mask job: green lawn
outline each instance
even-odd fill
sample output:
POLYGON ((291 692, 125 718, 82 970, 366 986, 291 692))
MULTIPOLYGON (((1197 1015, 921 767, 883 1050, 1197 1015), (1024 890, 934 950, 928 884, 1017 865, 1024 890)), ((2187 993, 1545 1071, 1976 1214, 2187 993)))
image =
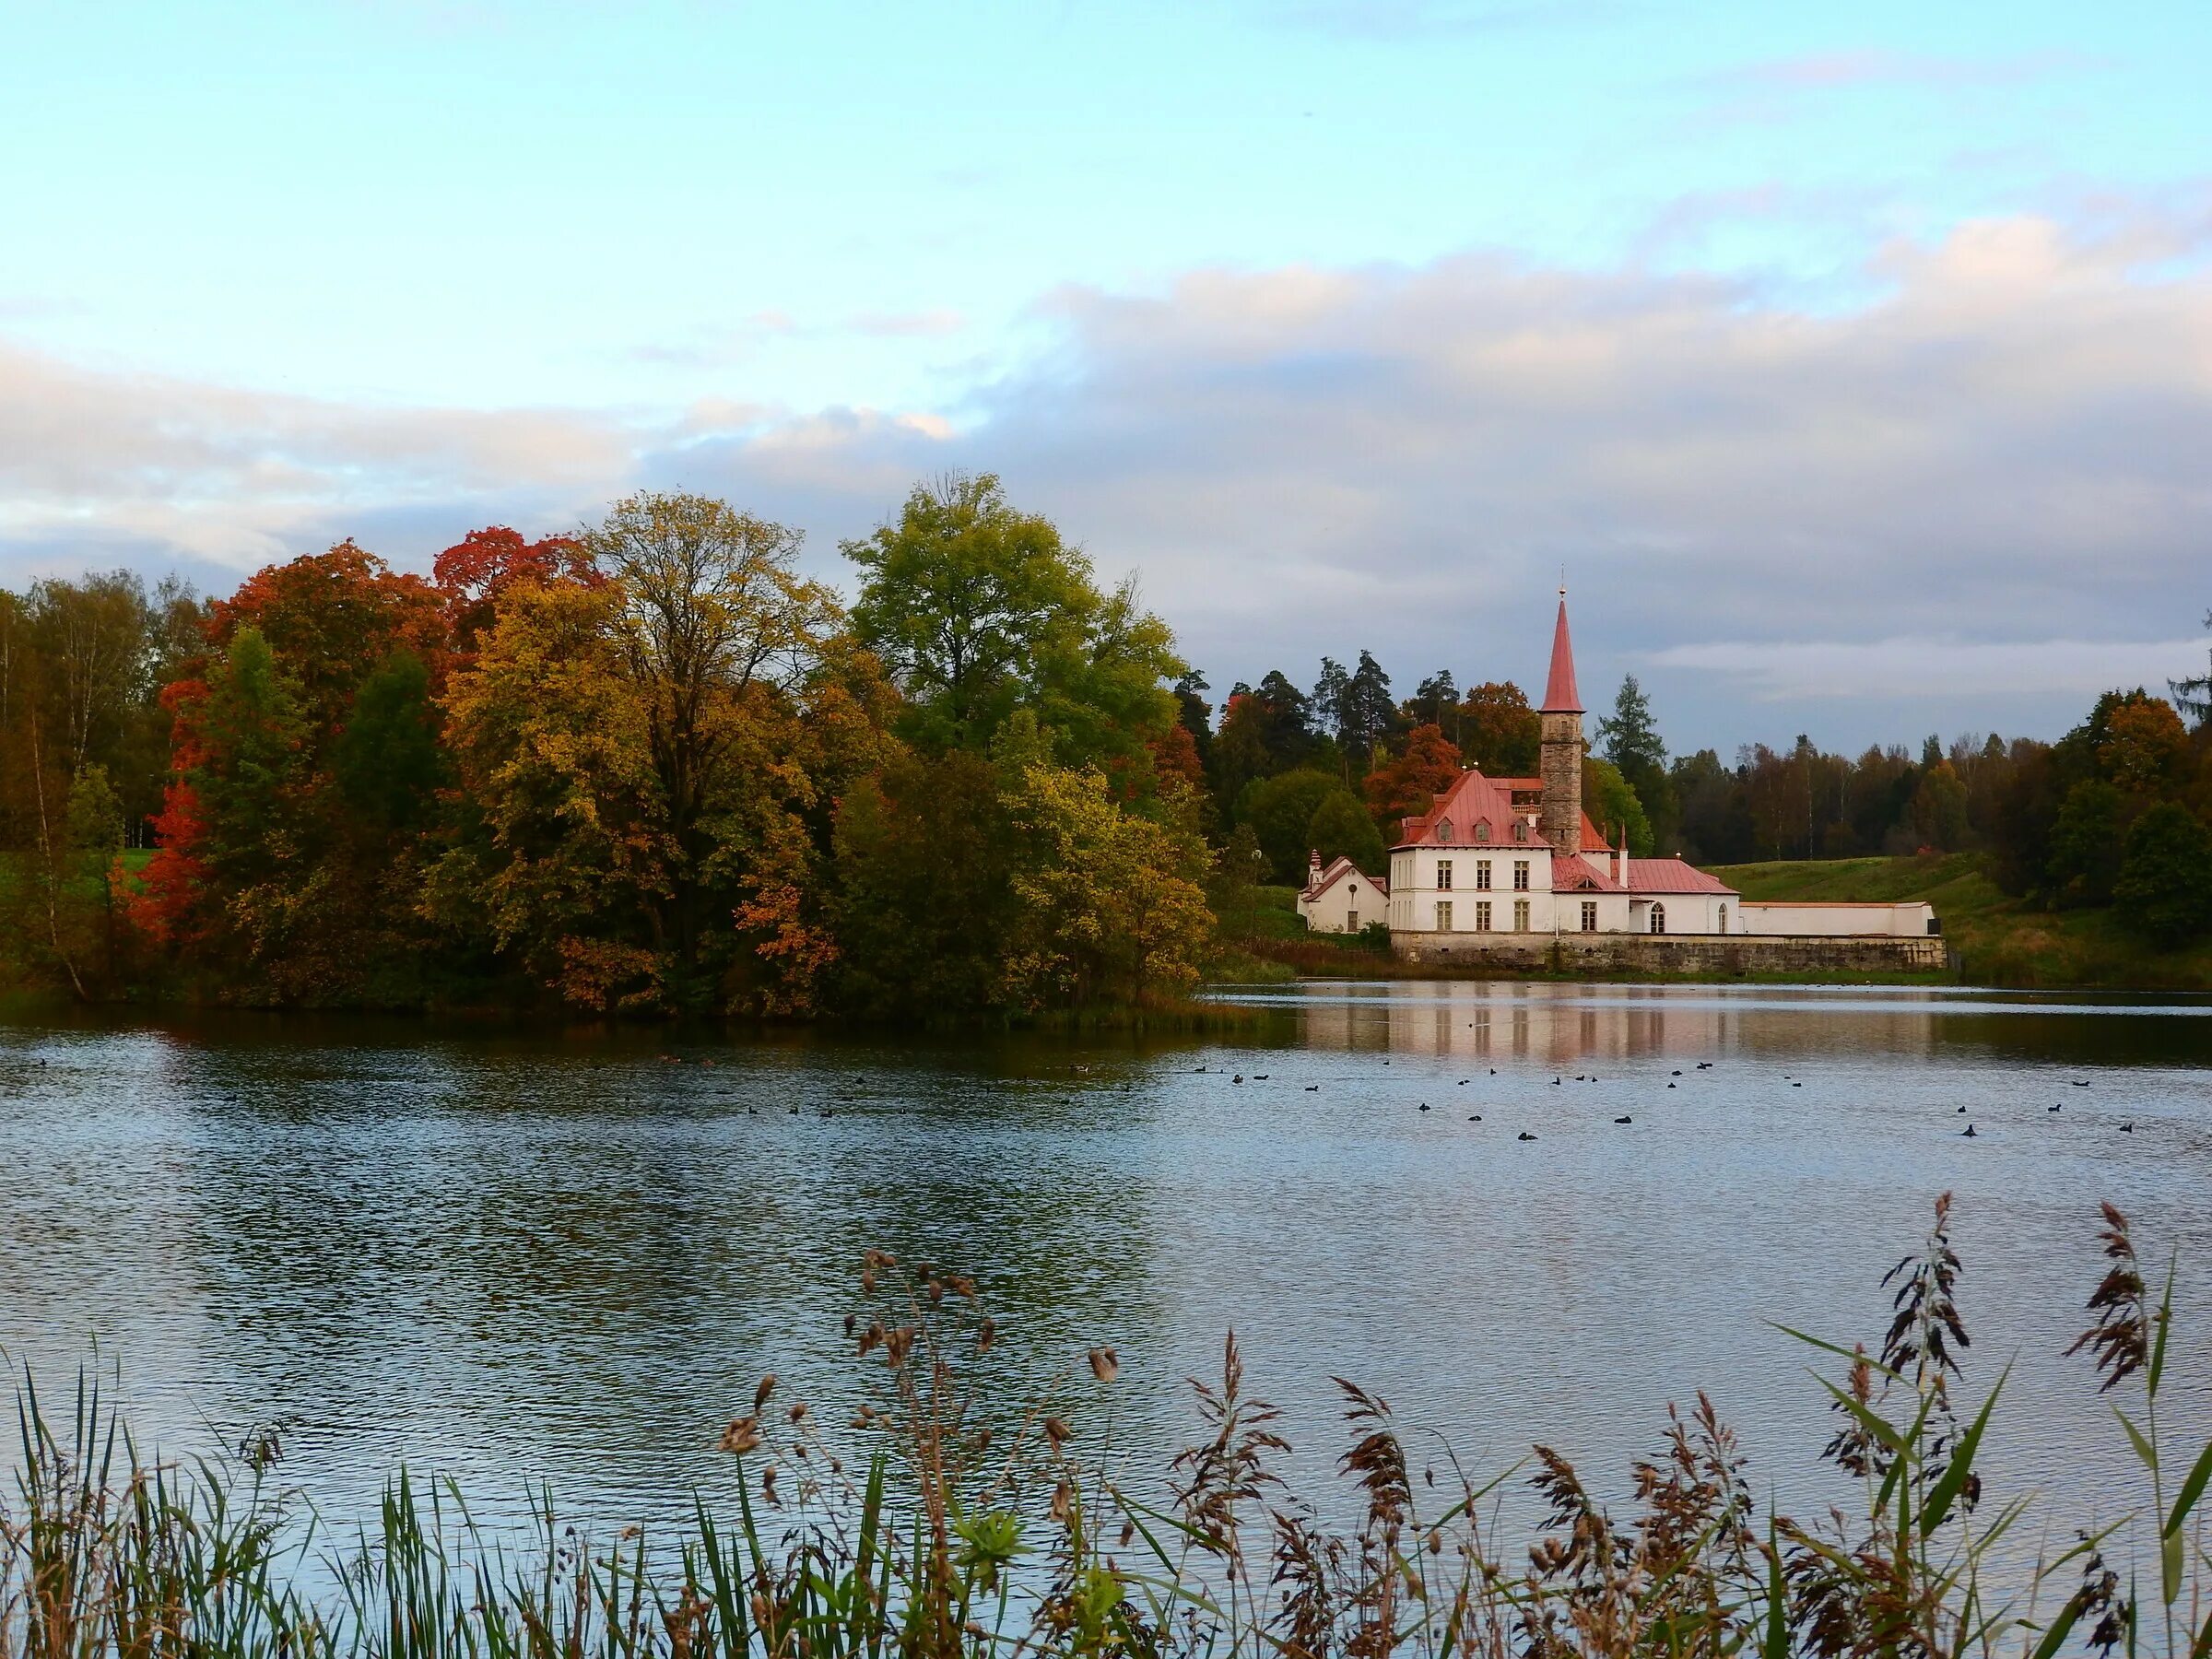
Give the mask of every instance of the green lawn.
POLYGON ((1964 853, 1897 858, 1876 857, 1717 866, 1713 872, 1751 900, 1926 900, 1934 906, 1947 941, 1959 957, 1965 981, 1996 985, 2212 991, 2212 943, 2171 952, 2153 951, 2124 931, 2107 909, 2041 912, 2003 895, 1984 874, 1979 855, 1964 853))

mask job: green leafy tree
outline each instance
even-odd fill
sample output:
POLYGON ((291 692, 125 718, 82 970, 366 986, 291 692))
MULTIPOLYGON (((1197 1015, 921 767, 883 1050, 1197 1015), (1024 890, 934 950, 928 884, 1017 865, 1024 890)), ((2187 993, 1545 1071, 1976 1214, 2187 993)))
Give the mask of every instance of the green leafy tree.
POLYGON ((1002 947, 1013 925, 1015 835, 1001 801, 997 773, 985 757, 958 748, 935 757, 908 753, 894 757, 877 774, 858 780, 839 802, 834 841, 837 881, 830 917, 840 947, 836 998, 845 1008, 877 1018, 912 1018, 987 1010, 1001 995, 1002 947))
POLYGON ((1631 855, 1651 856, 1653 850, 1652 829, 1637 794, 1615 766, 1606 759, 1585 755, 1583 765, 1583 805, 1585 814, 1611 844, 1625 831, 1631 855))
POLYGON ((1307 828, 1306 839, 1311 850, 1318 853, 1324 867, 1339 856, 1347 857, 1360 871, 1372 877, 1382 872, 1386 857, 1383 841, 1367 809, 1349 792, 1339 790, 1327 794, 1315 809, 1307 828))
POLYGON ((1947 759, 1922 771, 1905 816, 1917 847, 1924 846, 1945 852, 1962 849, 1970 841, 1967 790, 1947 759))
POLYGON ((1231 830, 1218 856, 1208 895, 1223 933, 1233 938, 1248 937, 1254 930, 1259 900, 1257 887, 1267 873, 1266 858, 1250 824, 1239 824, 1231 830))
POLYGON ((203 853, 219 883, 233 892, 300 865, 307 850, 302 843, 304 794, 310 783, 302 751, 308 732, 294 687, 257 627, 238 628, 210 681, 199 723, 199 757, 192 774, 206 828, 203 853))
POLYGON ((350 718, 331 749, 331 770, 345 805, 365 829, 381 833, 410 830, 426 821, 436 809, 436 791, 448 781, 448 768, 440 739, 439 716, 432 696, 429 671, 418 655, 402 648, 372 673, 355 694, 350 718))
POLYGON ((1673 847, 1678 843, 1680 813, 1668 771, 1666 748, 1656 728, 1649 700, 1633 674, 1624 677, 1611 713, 1596 723, 1600 750, 1633 789, 1650 824, 1654 847, 1673 847))
POLYGON ((2094 778, 2076 783, 2061 805, 2050 830, 2047 875, 2051 894, 2063 902, 2097 905, 2111 902, 2125 827, 2126 798, 2116 785, 2094 778))
POLYGON ((2125 924, 2158 948, 2172 949, 2212 934, 2212 829, 2178 803, 2163 802, 2147 809, 2128 832, 2123 863, 2113 888, 2114 912, 2125 924))
POLYGON ((1279 883, 1302 884, 1311 851, 1307 834, 1321 803, 1332 795, 1349 793, 1336 777, 1324 772, 1299 769, 1249 784, 1237 804, 1237 820, 1251 827, 1265 856, 1272 879, 1279 883))
POLYGON ((900 731, 927 753, 957 747, 982 751, 1017 709, 1030 709, 1050 733, 1060 763, 1124 768, 1145 764, 1146 742, 1177 721, 1180 706, 1166 686, 1185 673, 1166 624, 1139 606, 1133 580, 1109 594, 1097 588, 1088 560, 1046 518, 1014 509, 994 475, 952 477, 912 488, 897 521, 841 547, 864 574, 852 621, 860 641, 881 656, 908 703, 900 731))
POLYGON ((1426 677, 1417 685, 1415 695, 1403 705, 1400 715, 1407 726, 1432 724, 1441 727, 1458 716, 1459 694, 1453 672, 1446 667, 1426 677))

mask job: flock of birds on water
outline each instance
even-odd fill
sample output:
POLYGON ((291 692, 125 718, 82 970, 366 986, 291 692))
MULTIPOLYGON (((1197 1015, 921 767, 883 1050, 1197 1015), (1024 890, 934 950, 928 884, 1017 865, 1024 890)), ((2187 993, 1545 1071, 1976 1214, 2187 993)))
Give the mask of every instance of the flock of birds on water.
MULTIPOLYGON (((1563 1087, 1570 1080, 1578 1083, 1595 1083, 1601 1080, 1597 1073, 1576 1074, 1570 1079, 1563 1072, 1551 1077, 1551 1086, 1563 1087)), ((1681 1069, 1673 1069, 1665 1086, 1668 1089, 1675 1089, 1685 1074, 1681 1069)), ((1963 1138, 1983 1138, 1971 1121, 1959 1135, 1963 1138)), ((1519 1142, 1535 1142, 1540 1137, 1524 1128, 1515 1135, 1519 1142)), ((1694 1062, 1694 1071, 1712 1071, 1716 1063, 1710 1061, 1694 1062)), ((1614 1117, 1615 1125, 1631 1125, 1634 1120, 1631 1113, 1614 1117)), ((2136 1126, 2131 1118, 2118 1124, 2119 1132, 2132 1134, 2136 1126)), ((1241 1072, 1231 1072, 1231 1085, 1244 1085, 1249 1078, 1241 1072)), ((1248 1080, 1255 1083, 1269 1081, 1270 1074, 1254 1072, 1248 1080)), ((1804 1082, 1784 1073, 1782 1078, 1796 1088, 1805 1088, 1804 1082)), ((2071 1086, 2079 1089, 2090 1087, 2087 1079, 2070 1079, 2071 1086)), ((1209 1065, 1201 1065, 1193 1068, 1195 1074, 1208 1074, 1214 1069, 1209 1065)), ((1428 1101, 1420 1101, 1416 1109, 1422 1113, 1433 1110, 1428 1101)), ((2063 1103, 2053 1103, 2045 1108, 2047 1113, 2060 1112, 2063 1103)), ((1303 1085, 1304 1092, 1320 1092, 1321 1084, 1303 1085)), ((1481 1113, 1469 1113, 1468 1123, 1483 1123, 1481 1113)), ((1474 1080, 1465 1077, 1457 1080, 1458 1087, 1465 1087, 1474 1080)), ((1967 1114, 1969 1108, 1962 1104, 1956 1108, 1957 1114, 1967 1114)), ((1488 1076, 1498 1077, 1498 1067, 1488 1067, 1488 1076)), ((1381 1063, 1387 1066, 1393 1063, 1386 1057, 1381 1063)))
MULTIPOLYGON (((1571 1080, 1580 1084, 1599 1082, 1597 1074, 1575 1074, 1571 1080)), ((1975 1124, 1971 1121, 1959 1134, 1961 1138, 1980 1138, 1975 1124)), ((662 1064, 683 1065, 681 1057, 664 1053, 656 1057, 662 1064)), ((1674 1069, 1665 1088, 1675 1089, 1684 1071, 1674 1069)), ((2119 1133, 2133 1134, 2136 1126, 2131 1118, 2118 1124, 2119 1133)), ((1519 1142, 1535 1142, 1540 1137, 1524 1129, 1515 1136, 1519 1142)), ((1612 1119, 1616 1125, 1632 1125, 1632 1114, 1622 1114, 1612 1119)), ((1714 1070, 1714 1061, 1698 1061, 1693 1068, 1698 1071, 1714 1070)), ((1243 1085, 1249 1079, 1240 1071, 1231 1075, 1231 1085, 1243 1085)), ((818 1108, 817 1115, 824 1120, 835 1116, 833 1108, 818 1108)), ((1254 1072, 1249 1081, 1269 1082, 1271 1074, 1254 1072)), ((1782 1077, 1794 1088, 1804 1088, 1804 1083, 1784 1073, 1782 1077)), ((1194 1074, 1205 1075, 1214 1071, 1209 1065, 1194 1066, 1194 1074)), ((1565 1087, 1566 1076, 1559 1073, 1551 1080, 1553 1086, 1565 1087)), ((2071 1079, 2071 1086, 2079 1089, 2090 1087, 2086 1079, 2071 1079)), ((788 1115, 802 1116, 803 1108, 795 1103, 787 1109, 788 1115)), ((2064 1103, 2053 1103, 2044 1108, 2047 1113, 2059 1113, 2064 1103)), ((1304 1092, 1320 1092, 1321 1084, 1304 1085, 1304 1092)), ((36 1058, 35 1066, 42 1069, 50 1064, 45 1057, 36 1058)), ((1473 1124, 1484 1121, 1481 1113, 1471 1113, 1467 1120, 1473 1124)), ((1418 1112, 1428 1112, 1433 1109, 1424 1100, 1418 1105, 1418 1112)), ((711 1058, 694 1063, 709 1068, 715 1065, 711 1058)), ((747 1116, 759 1116, 759 1109, 747 1106, 747 1116)), ((1962 1104, 1955 1108, 1958 1114, 1967 1114, 1968 1107, 1962 1104)), ((1458 1078, 1458 1087, 1466 1087, 1473 1078, 1458 1078)), ((1497 1077, 1499 1068, 1489 1067, 1487 1074, 1497 1077)), ((1074 1070, 1087 1073, 1090 1067, 1078 1065, 1074 1070)), ((239 1096, 226 1095, 222 1098, 237 1102, 239 1096)), ((1386 1066, 1393 1063, 1387 1056, 1381 1063, 1386 1066)))

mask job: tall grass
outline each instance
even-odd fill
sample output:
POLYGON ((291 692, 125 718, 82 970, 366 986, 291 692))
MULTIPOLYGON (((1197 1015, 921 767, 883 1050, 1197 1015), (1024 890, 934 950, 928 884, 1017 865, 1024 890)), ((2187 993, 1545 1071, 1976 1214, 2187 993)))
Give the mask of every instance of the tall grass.
POLYGON ((1994 1564, 2035 1496, 1985 1491, 1979 1454, 2006 1388, 2002 1375, 1979 1401, 1959 1397, 1967 1336, 1946 1194, 1924 1241, 1888 1275, 1893 1317, 1871 1349, 1792 1332, 1832 1365, 1833 1435, 1817 1455, 1849 1477, 1858 1500, 1805 1523, 1757 1502, 1736 1442, 1706 1397, 1668 1418, 1621 1514, 1595 1501, 1570 1462, 1541 1443, 1517 1466, 1482 1480, 1449 1457, 1417 1461, 1384 1400, 1340 1380, 1347 1436, 1335 1492, 1300 1495, 1279 1471, 1288 1451, 1274 1407, 1248 1394, 1233 1335, 1218 1381, 1194 1384, 1197 1431, 1147 1499, 1112 1477, 1104 1454, 1120 1362, 1102 1347, 1043 1401, 1010 1406, 999 1378, 997 1329, 971 1279, 871 1251, 845 1330, 868 1382, 857 1416, 833 1431, 768 1376, 720 1441, 735 1466, 726 1507, 696 1500, 690 1524, 653 1547, 636 1527, 597 1540, 561 1524, 548 1497, 526 1543, 478 1528, 457 1490, 401 1475, 350 1535, 324 1530, 274 1481, 278 1442, 255 1436, 231 1464, 149 1465, 89 1382, 57 1418, 26 1380, 19 1393, 20 1471, 0 1519, 0 1657, 463 1654, 470 1659, 871 1659, 1131 1654, 1146 1659, 1564 1659, 1583 1655, 2049 1659, 2065 1651, 2212 1659, 2212 1570, 2203 1523, 2212 1446, 2176 1445, 2161 1401, 2172 1332, 2172 1268, 2147 1273, 2126 1218, 2102 1207, 2102 1268, 2074 1349, 2136 1457, 2137 1490, 2095 1494, 2118 1519, 2019 1570, 1994 1564), (1502 1494, 1524 1482, 1540 1504, 1535 1525, 1509 1541, 1499 1520, 1502 1494))

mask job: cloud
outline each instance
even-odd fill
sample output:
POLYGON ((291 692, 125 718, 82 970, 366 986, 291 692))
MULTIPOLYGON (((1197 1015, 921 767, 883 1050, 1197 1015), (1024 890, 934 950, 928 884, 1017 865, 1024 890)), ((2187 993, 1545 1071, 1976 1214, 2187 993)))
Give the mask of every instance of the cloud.
POLYGON ((2084 53, 2053 51, 1982 56, 1954 56, 1869 48, 1830 51, 1763 60, 1688 76, 1676 83, 1700 101, 1705 122, 1769 124, 1794 117, 1818 100, 1857 91, 1912 91, 1957 97, 2017 88, 2102 69, 2108 61, 2084 53))
POLYGON ((617 485, 629 471, 634 442, 617 418, 558 410, 487 411, 374 407, 221 387, 159 376, 102 373, 0 342, 0 547, 45 550, 72 541, 106 549, 167 549, 179 559, 240 565, 284 554, 300 529, 339 522, 349 512, 394 513, 414 505, 565 500, 617 485))
POLYGON ((1745 693, 1767 701, 1905 697, 1939 703, 2057 693, 2084 706, 2108 688, 2145 687, 2163 695, 2167 678, 2187 672, 2205 653, 2204 640, 2106 641, 2059 639, 2026 641, 1976 642, 1952 634, 1901 636, 1876 641, 1731 641, 1674 646, 1648 654, 1653 665, 1724 676, 1745 693))
POLYGON ((891 512, 914 479, 955 467, 999 471, 1017 500, 1053 515, 1111 576, 1132 571, 1218 684, 1369 647, 1407 681, 1435 666, 1526 681, 1540 672, 1546 592, 1568 567, 1586 687, 1594 693, 1631 666, 1653 684, 1672 737, 1734 743, 1746 698, 1828 706, 1851 738, 1931 699, 1980 697, 2004 731, 2064 729, 2100 678, 2134 683, 2199 667, 2201 648, 2159 665, 2205 610, 2212 517, 2212 291, 2201 212, 2164 220, 2147 207, 2105 239, 2035 216, 1971 222, 1933 242, 1891 242, 1856 274, 1854 304, 1808 309, 1747 280, 1556 267, 1476 253, 1418 265, 1198 269, 1153 292, 1071 286, 1041 298, 1031 321, 1050 346, 926 412, 703 403, 649 419, 586 411, 372 409, 85 371, 0 351, 0 551, 130 544, 243 563, 371 523, 416 557, 488 518, 563 524, 637 484, 712 490, 807 528, 816 560, 891 512))

